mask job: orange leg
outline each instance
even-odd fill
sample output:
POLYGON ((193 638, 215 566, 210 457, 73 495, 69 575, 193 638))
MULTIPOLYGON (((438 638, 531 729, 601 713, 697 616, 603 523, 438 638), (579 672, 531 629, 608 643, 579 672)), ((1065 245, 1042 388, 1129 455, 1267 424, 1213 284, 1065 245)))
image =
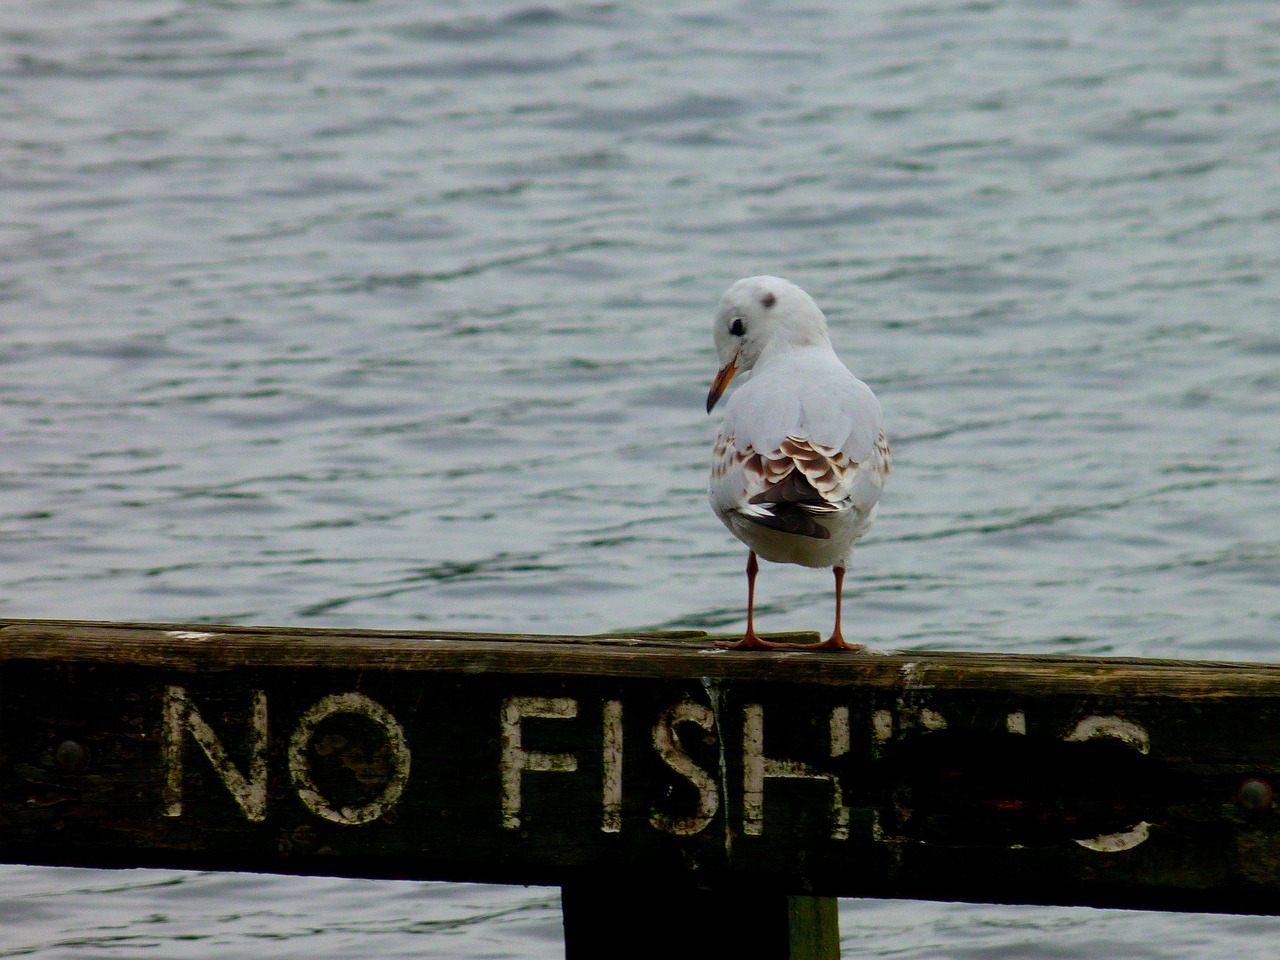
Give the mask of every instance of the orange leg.
POLYGON ((844 566, 834 566, 836 608, 835 623, 832 635, 825 641, 815 645, 809 649, 827 649, 855 651, 865 649, 863 644, 846 642, 843 637, 841 628, 842 590, 845 571, 844 566))
POLYGON ((775 643, 761 639, 754 631, 754 604, 755 582, 759 567, 757 557, 754 551, 750 551, 746 569, 748 584, 748 597, 747 626, 743 639, 735 642, 718 642, 718 645, 733 649, 773 649, 790 647, 794 649, 792 645, 775 643))

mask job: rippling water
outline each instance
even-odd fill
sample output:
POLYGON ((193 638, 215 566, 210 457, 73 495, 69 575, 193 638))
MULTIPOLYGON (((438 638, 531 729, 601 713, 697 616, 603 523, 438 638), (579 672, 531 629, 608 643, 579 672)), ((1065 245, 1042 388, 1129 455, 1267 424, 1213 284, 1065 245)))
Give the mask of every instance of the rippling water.
MULTIPOLYGON (((847 588, 860 633, 877 646, 1271 659, 1280 624, 1280 280, 1280 12, 1269 1, 1056 0, 782 5, 225 2, 12 2, 0 10, 0 391, 6 434, 0 461, 0 615, 560 632, 743 625, 743 551, 710 514, 703 491, 714 422, 700 412, 713 365, 708 318, 721 291, 738 276, 771 271, 797 280, 828 310, 838 351, 882 397, 897 460, 878 525, 857 553, 847 588)), ((0 956, 288 956, 558 956, 556 891, 163 873, 107 873, 0 868, 0 956)), ((1272 920, 845 900, 843 934, 850 955, 913 957, 1271 956, 1272 920)), ((827 629, 830 580, 812 571, 766 566, 759 605, 763 629, 827 629)))

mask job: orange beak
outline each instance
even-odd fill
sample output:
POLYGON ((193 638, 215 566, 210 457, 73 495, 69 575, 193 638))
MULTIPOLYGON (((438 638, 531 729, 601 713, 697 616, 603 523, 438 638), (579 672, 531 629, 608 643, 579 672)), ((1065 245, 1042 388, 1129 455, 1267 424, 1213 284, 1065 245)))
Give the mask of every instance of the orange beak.
POLYGON ((709 414, 726 389, 736 373, 736 355, 728 364, 721 368, 714 379, 708 394, 706 408, 709 414))

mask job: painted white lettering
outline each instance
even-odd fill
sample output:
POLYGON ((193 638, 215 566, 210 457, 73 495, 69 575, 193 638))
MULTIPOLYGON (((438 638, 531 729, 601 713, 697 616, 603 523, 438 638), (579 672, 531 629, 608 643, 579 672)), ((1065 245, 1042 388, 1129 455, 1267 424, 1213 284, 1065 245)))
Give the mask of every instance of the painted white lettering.
POLYGON ((880 745, 893 738, 893 714, 885 710, 876 710, 872 715, 872 735, 880 745))
POLYGON ((919 720, 921 726, 930 731, 939 731, 947 728, 947 720, 938 712, 929 708, 925 708, 920 711, 919 720))
POLYGON ((848 835, 848 808, 844 806, 840 783, 836 775, 816 771, 801 762, 769 758, 764 755, 763 735, 764 719, 763 707, 757 703, 744 706, 744 771, 743 830, 746 835, 762 835, 764 828, 764 782, 769 778, 820 780, 829 784, 833 793, 832 812, 832 839, 846 839, 848 835))
MULTIPOLYGON (((833 759, 849 754, 851 746, 851 735, 849 709, 846 705, 833 708, 830 720, 830 754, 833 759)), ((832 813, 832 838, 841 840, 848 839, 849 833, 850 812, 848 807, 843 805, 839 783, 833 776, 834 798, 832 813)))
POLYGON ((849 708, 845 706, 838 706, 832 709, 830 720, 830 753, 833 758, 847 754, 850 749, 852 738, 851 734, 849 708))
POLYGON ((603 797, 602 832, 616 833, 621 831, 623 746, 623 730, 622 721, 623 705, 621 701, 609 700, 604 703, 603 712, 603 797))
POLYGON ((166 772, 163 794, 165 817, 182 816, 183 748, 184 733, 188 732, 200 747, 248 820, 258 822, 265 818, 267 801, 267 699, 264 691, 255 689, 248 733, 249 773, 246 778, 230 759, 221 741, 201 715, 183 687, 170 685, 167 689, 164 710, 164 733, 163 754, 166 772))
MULTIPOLYGON (((1142 754, 1150 753, 1150 733, 1140 724, 1120 717, 1092 715, 1079 721, 1064 739, 1070 742, 1081 742, 1101 737, 1120 739, 1142 754)), ((1149 822, 1141 821, 1129 829, 1088 839, 1076 839, 1076 843, 1083 847, 1097 852, 1116 853, 1136 847, 1149 837, 1149 822)))
POLYGON ((1064 738, 1070 742, 1081 742, 1100 737, 1118 738, 1143 754, 1149 753, 1150 743, 1149 735, 1145 728, 1136 722, 1115 716, 1105 716, 1093 715, 1080 720, 1064 738))
POLYGON ((410 766, 410 753, 404 729, 386 708, 359 692, 347 692, 327 696, 316 703, 301 716, 290 741, 288 756, 289 770, 300 800, 311 812, 328 821, 346 825, 356 825, 376 821, 397 803, 408 781, 410 766), (363 717, 381 728, 389 746, 392 772, 382 792, 372 800, 362 805, 336 807, 323 796, 313 779, 307 750, 319 724, 327 718, 342 713, 363 717))
POLYGON ((653 731, 653 742, 657 753, 670 768, 693 784, 698 794, 696 813, 687 817, 672 817, 657 811, 651 812, 650 821, 654 828, 666 833, 679 836, 692 836, 706 829, 720 808, 720 793, 715 780, 692 760, 681 743, 677 729, 680 723, 693 722, 710 734, 715 728, 715 716, 710 708, 700 704, 687 702, 674 705, 663 711, 653 731))
POLYGON ((523 772, 575 772, 578 766, 576 757, 571 754, 527 751, 523 748, 522 723, 523 718, 554 719, 574 719, 577 715, 577 702, 574 698, 512 697, 505 700, 502 707, 501 732, 502 826, 507 829, 518 829, 521 824, 522 799, 521 784, 523 772))

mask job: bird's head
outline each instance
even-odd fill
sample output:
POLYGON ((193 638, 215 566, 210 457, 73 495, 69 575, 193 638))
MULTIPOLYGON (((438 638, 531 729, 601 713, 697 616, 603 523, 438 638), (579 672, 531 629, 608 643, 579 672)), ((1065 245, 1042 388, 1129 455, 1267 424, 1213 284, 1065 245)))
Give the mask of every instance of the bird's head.
POLYGON ((707 412, 711 411, 735 375, 753 370, 764 353, 813 345, 828 341, 825 317, 811 297, 795 284, 773 276, 757 276, 736 281, 723 295, 714 320, 713 335, 721 366, 713 382, 707 398, 707 412))

